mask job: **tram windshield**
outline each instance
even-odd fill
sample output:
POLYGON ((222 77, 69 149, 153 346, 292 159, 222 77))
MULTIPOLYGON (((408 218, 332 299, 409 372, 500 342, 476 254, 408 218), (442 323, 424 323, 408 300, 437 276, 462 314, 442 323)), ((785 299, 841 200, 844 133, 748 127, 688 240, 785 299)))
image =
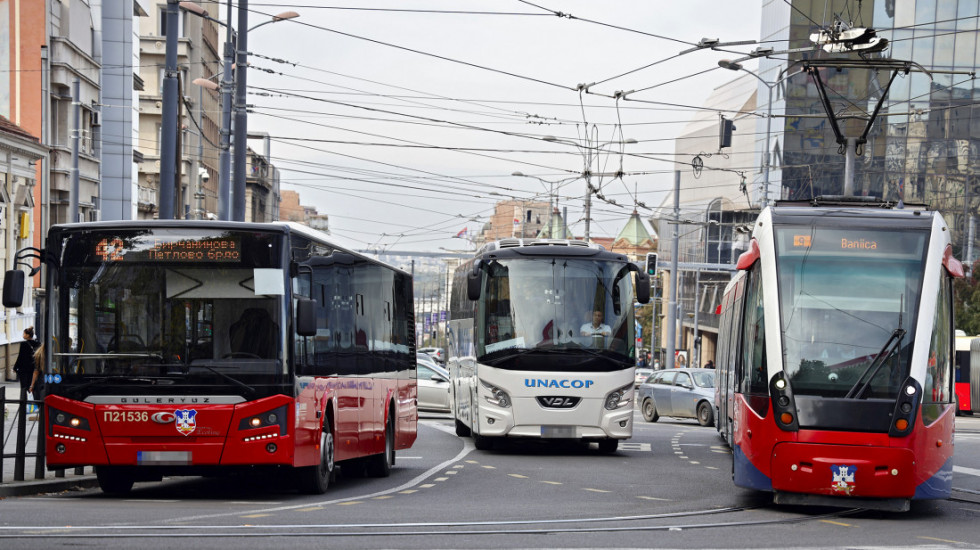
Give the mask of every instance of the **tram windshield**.
POLYGON ((147 392, 148 387, 163 390, 179 385, 221 386, 238 390, 283 379, 282 304, 286 276, 280 266, 280 237, 273 234, 198 230, 125 230, 118 231, 66 233, 51 249, 61 257, 53 289, 51 368, 60 381, 51 388, 56 394, 85 386, 87 393, 99 393, 110 387, 147 392))
POLYGON ((928 232, 924 231, 816 227, 810 226, 782 226, 775 228, 781 322, 784 356, 784 370, 796 394, 826 397, 845 397, 862 377, 873 376, 865 397, 894 398, 908 374, 919 302, 928 232))
POLYGON ((632 280, 628 266, 621 262, 562 258, 525 258, 492 260, 485 267, 484 289, 479 307, 477 354, 479 361, 502 368, 526 370, 618 370, 632 365, 632 344, 634 340, 632 280))

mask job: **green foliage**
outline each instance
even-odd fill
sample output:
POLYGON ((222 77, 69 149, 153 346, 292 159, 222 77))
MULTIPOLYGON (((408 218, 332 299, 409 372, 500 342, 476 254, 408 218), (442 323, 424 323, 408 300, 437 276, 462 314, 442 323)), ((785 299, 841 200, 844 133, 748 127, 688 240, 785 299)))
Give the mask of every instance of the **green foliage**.
POLYGON ((963 278, 954 279, 954 324, 956 329, 962 330, 969 335, 980 334, 980 279, 978 279, 978 267, 980 267, 980 261, 974 263, 969 275, 963 278))

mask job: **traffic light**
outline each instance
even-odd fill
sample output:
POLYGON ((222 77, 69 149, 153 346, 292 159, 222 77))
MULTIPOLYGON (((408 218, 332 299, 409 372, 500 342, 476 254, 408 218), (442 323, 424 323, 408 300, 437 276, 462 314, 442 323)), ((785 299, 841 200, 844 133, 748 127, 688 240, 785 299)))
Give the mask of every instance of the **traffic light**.
POLYGON ((736 129, 732 120, 726 119, 723 116, 720 121, 719 132, 719 149, 722 148, 731 147, 733 131, 736 129))
POLYGON ((652 276, 656 275, 657 269, 657 261, 658 253, 647 253, 646 258, 646 270, 647 274, 652 276))

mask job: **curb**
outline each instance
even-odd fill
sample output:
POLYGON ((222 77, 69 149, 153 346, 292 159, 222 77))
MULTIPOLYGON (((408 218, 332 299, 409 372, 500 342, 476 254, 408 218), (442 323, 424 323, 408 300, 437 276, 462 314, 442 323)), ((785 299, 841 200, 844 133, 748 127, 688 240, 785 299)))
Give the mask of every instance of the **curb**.
POLYGON ((63 478, 27 481, 4 484, 0 484, 0 498, 25 496, 66 491, 74 489, 84 489, 98 487, 98 481, 95 475, 87 475, 68 478, 63 478))

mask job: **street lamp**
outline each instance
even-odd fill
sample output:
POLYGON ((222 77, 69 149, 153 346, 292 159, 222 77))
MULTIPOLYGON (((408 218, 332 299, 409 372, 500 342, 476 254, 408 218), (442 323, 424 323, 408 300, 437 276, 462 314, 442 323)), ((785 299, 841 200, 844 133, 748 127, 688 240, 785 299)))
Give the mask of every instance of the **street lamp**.
POLYGON ((603 147, 616 144, 622 145, 627 144, 637 144, 636 140, 632 138, 620 141, 611 141, 592 146, 587 144, 583 146, 577 142, 569 140, 560 139, 554 136, 546 135, 541 140, 556 143, 564 143, 573 145, 581 150, 584 155, 584 167, 582 175, 586 181, 587 185, 585 200, 585 232, 584 237, 586 242, 590 242, 591 204, 591 196, 593 192, 593 188, 591 182, 591 176, 594 175, 601 177, 605 176, 622 177, 622 172, 621 165, 619 171, 614 173, 593 173, 591 169, 594 158, 597 158, 598 154, 603 147))
POLYGON ((761 82, 768 90, 768 99, 765 150, 763 160, 763 187, 762 208, 766 207, 768 204, 770 176, 770 157, 771 153, 770 148, 773 92, 775 87, 787 79, 800 73, 800 71, 781 76, 784 69, 779 72, 780 77, 775 82, 769 83, 753 71, 744 68, 742 64, 737 61, 722 59, 717 62, 718 66, 722 68, 734 71, 743 71, 753 76, 761 82))
POLYGON ((246 37, 248 32, 266 24, 299 17, 296 11, 286 11, 274 16, 269 20, 247 28, 247 0, 239 1, 239 28, 246 28, 241 34, 239 45, 236 49, 231 21, 233 12, 231 0, 227 4, 227 23, 211 17, 203 7, 193 2, 185 1, 178 3, 181 9, 225 27, 226 33, 223 55, 222 79, 219 87, 208 79, 195 79, 192 83, 212 90, 221 89, 222 121, 220 133, 219 174, 219 219, 244 221, 245 167, 245 159, 247 144, 246 112, 244 102, 245 91, 246 47, 246 37), (241 205, 240 209, 233 209, 231 202, 231 123, 232 91, 238 83, 236 99, 235 172, 235 206, 241 205), (240 59, 233 61, 237 48, 240 59), (240 67, 240 75, 235 74, 240 67))

